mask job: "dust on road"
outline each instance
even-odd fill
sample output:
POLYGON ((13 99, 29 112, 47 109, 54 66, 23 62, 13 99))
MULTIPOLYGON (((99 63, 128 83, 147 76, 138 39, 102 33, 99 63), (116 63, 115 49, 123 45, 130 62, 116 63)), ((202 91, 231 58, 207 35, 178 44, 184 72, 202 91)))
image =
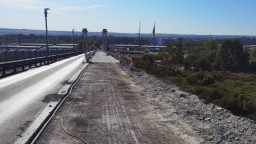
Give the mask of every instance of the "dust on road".
POLYGON ((71 95, 45 130, 37 142, 37 144, 47 144, 70 143, 74 144, 79 143, 84 143, 79 138, 86 140, 87 143, 92 144, 108 143, 110 144, 125 143, 134 144, 132 143, 151 144, 179 144, 184 142, 181 138, 174 134, 168 126, 160 122, 160 117, 153 111, 154 107, 142 96, 144 93, 129 80, 123 71, 122 72, 116 63, 94 63, 89 65, 86 71, 75 86, 71 95), (66 134, 62 128, 62 126, 69 133, 76 137, 74 137, 66 134))

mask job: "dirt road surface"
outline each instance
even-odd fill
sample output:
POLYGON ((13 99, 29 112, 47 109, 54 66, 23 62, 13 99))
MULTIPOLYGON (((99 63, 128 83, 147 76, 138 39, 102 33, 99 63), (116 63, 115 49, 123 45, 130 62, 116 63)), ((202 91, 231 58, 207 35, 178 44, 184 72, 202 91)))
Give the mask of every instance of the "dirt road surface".
POLYGON ((36 144, 77 144, 86 143, 81 140, 85 141, 89 144, 119 144, 123 143, 128 144, 178 144, 185 143, 185 141, 175 134, 170 127, 160 122, 160 118, 158 114, 153 111, 154 107, 142 96, 143 92, 126 77, 128 77, 118 66, 115 62, 108 59, 111 56, 107 56, 102 52, 98 52, 94 58, 92 59, 93 63, 89 65, 79 81, 75 86, 71 95, 60 109, 57 114, 45 130, 38 140, 36 144), (97 57, 101 59, 100 61, 97 57))

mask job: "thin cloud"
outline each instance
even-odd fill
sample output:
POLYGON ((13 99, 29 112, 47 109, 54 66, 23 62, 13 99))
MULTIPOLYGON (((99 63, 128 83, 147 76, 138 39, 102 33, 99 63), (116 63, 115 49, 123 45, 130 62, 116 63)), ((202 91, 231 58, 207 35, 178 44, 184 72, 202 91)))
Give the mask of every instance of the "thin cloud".
POLYGON ((56 7, 56 10, 61 11, 75 10, 83 10, 84 8, 83 7, 73 6, 62 6, 60 7, 56 7))
POLYGON ((10 8, 19 9, 34 10, 39 10, 43 8, 44 8, 44 4, 40 1, 34 0, 0 0, 0 6, 4 8, 10 8))
POLYGON ((52 9, 56 11, 60 11, 81 10, 89 10, 101 8, 105 7, 102 5, 91 5, 86 7, 74 6, 60 6, 53 3, 45 2, 37 0, 0 0, 0 7, 5 8, 18 9, 33 10, 40 11, 44 8, 46 7, 50 7, 52 9))
POLYGON ((102 8, 105 6, 101 5, 90 5, 92 6, 85 7, 71 6, 66 6, 56 7, 56 10, 60 11, 75 10, 89 10, 102 8))
POLYGON ((93 5, 86 7, 87 10, 96 9, 100 8, 104 8, 104 6, 102 5, 93 5))

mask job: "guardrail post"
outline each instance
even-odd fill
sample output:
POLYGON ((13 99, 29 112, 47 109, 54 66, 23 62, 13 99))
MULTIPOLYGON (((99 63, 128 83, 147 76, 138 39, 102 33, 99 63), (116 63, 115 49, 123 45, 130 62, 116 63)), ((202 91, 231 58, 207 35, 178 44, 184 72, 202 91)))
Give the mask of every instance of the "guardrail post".
POLYGON ((35 60, 35 67, 38 67, 38 60, 35 60))
POLYGON ((17 60, 17 50, 15 50, 14 53, 14 59, 17 60))
POLYGON ((35 57, 38 57, 38 52, 39 51, 35 50, 35 57))
POLYGON ((2 74, 2 76, 5 76, 6 72, 5 73, 5 69, 3 69, 2 74))
POLYGON ((22 63, 22 71, 24 71, 24 63, 22 63))
POLYGON ((16 71, 16 66, 14 66, 13 68, 13 72, 15 75, 16 71))
POLYGON ((31 61, 28 62, 29 66, 29 70, 31 67, 31 61))
POLYGON ((26 59, 25 52, 25 50, 22 50, 23 59, 26 59))
POLYGON ((4 59, 3 60, 4 62, 7 61, 7 50, 5 50, 4 53, 4 59))

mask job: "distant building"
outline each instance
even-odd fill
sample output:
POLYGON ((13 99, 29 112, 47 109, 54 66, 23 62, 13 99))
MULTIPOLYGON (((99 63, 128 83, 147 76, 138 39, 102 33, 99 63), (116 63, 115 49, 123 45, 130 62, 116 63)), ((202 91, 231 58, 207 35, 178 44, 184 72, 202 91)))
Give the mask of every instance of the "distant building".
POLYGON ((146 51, 146 50, 150 52, 160 52, 164 51, 167 47, 168 46, 155 46, 141 45, 140 49, 139 46, 140 45, 124 45, 116 44, 118 45, 114 45, 114 48, 112 45, 110 46, 112 50, 119 51, 146 51))
POLYGON ((155 38, 155 41, 154 38, 150 39, 149 40, 149 44, 151 45, 155 45, 162 46, 163 44, 163 38, 155 38), (155 43, 154 44, 154 42, 155 42, 155 43))
MULTIPOLYGON (((37 46, 46 47, 46 44, 44 43, 21 43, 20 46, 37 46)), ((53 46, 53 44, 48 44, 49 46, 53 46)))
POLYGON ((42 47, 40 46, 28 46, 14 45, 0 45, 0 49, 16 50, 23 49, 39 49, 42 47))
POLYGON ((156 45, 161 46, 162 46, 163 42, 163 39, 161 38, 157 38, 156 41, 156 45))
POLYGON ((162 52, 168 47, 166 46, 161 46, 158 45, 154 46, 148 46, 148 51, 151 52, 162 52))
MULTIPOLYGON (((32 49, 36 50, 40 49, 44 49, 46 48, 46 44, 30 43, 23 43, 19 45, 15 44, 17 45, 10 44, 12 45, 0 45, 0 49, 17 50, 32 50, 32 49)), ((59 50, 64 49, 73 49, 73 44, 59 44, 57 45, 49 44, 49 49, 59 50)), ((75 45, 76 47, 76 44, 75 45)))
MULTIPOLYGON (((73 44, 57 44, 57 46, 73 46, 73 44)), ((74 46, 77 46, 79 44, 74 44, 74 46)))
POLYGON ((251 52, 254 47, 255 49, 256 45, 243 45, 243 48, 249 52, 251 52))
POLYGON ((113 49, 116 51, 133 51, 138 50, 139 45, 124 45, 118 44, 113 46, 115 47, 113 49))

